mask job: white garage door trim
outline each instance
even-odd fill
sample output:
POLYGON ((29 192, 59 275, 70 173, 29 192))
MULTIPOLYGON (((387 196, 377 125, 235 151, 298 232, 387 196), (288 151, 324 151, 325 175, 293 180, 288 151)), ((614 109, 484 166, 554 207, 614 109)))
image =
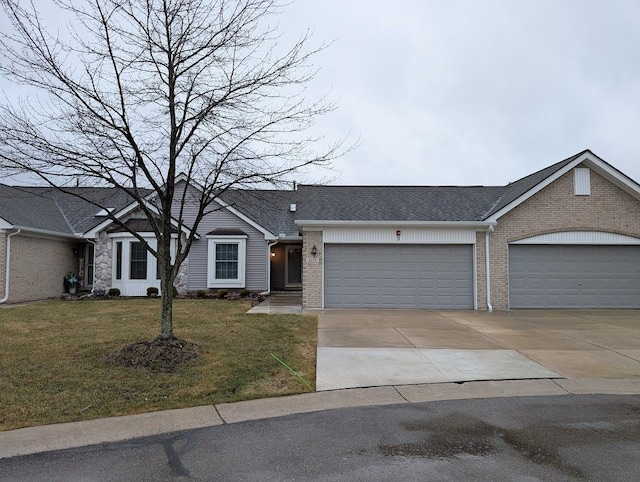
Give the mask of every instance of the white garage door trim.
POLYGON ((475 246, 471 244, 415 244, 411 245, 361 244, 336 243, 324 245, 324 260, 322 286, 323 307, 344 308, 366 307, 371 308, 422 308, 445 309, 476 309, 476 285, 475 246), (450 256, 441 260, 447 263, 455 263, 454 268, 461 269, 460 261, 463 257, 465 267, 455 275, 440 278, 428 274, 437 272, 437 267, 433 270, 418 272, 413 269, 413 276, 401 277, 404 268, 392 269, 388 266, 397 260, 393 257, 402 254, 408 256, 403 265, 410 271, 416 264, 411 255, 420 255, 427 265, 436 263, 440 256, 450 256), (385 264, 390 268, 389 274, 400 282, 411 283, 413 279, 430 287, 421 292, 415 290, 397 291, 397 285, 389 286, 390 296, 385 300, 380 298, 380 294, 385 295, 384 278, 374 270, 385 264), (347 260, 353 260, 354 280, 360 279, 360 284, 344 285, 347 260), (369 272, 374 274, 369 278, 371 291, 367 292, 363 284, 364 263, 377 264, 375 268, 369 272), (345 298, 350 295, 356 301, 349 303, 345 298), (352 287, 353 293, 339 292, 352 287), (447 292, 446 283, 451 283, 451 291, 447 292), (340 282, 342 286, 329 287, 334 283, 340 282), (335 263, 335 268, 331 268, 328 263, 335 263), (370 251, 371 258, 367 257, 366 251, 370 251))
POLYGON ((511 242, 510 244, 574 244, 597 245, 640 245, 640 239, 633 237, 616 233, 587 231, 564 231, 562 232, 550 233, 531 237, 516 241, 511 242))

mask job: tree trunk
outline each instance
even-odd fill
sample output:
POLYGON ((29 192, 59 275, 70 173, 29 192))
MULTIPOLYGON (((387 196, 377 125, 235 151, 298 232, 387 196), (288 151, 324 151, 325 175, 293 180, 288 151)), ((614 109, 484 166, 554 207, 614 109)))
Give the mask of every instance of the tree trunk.
POLYGON ((173 284, 174 280, 173 270, 171 264, 170 242, 171 243, 170 229, 167 229, 168 235, 162 234, 159 239, 157 253, 160 266, 161 290, 162 301, 161 308, 161 329, 158 338, 163 339, 174 339, 173 326, 172 307, 174 290, 173 284))
POLYGON ((173 331, 172 309, 173 295, 171 287, 173 286, 171 282, 169 289, 162 288, 161 326, 161 330, 158 338, 163 339, 171 339, 175 338, 173 331))

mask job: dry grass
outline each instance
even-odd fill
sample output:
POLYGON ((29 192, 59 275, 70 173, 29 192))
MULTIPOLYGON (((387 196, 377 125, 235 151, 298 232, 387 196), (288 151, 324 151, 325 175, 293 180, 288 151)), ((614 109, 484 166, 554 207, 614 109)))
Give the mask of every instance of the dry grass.
POLYGON ((212 300, 176 300, 174 306, 174 324, 176 337, 199 343, 204 352, 174 373, 164 374, 117 366, 108 361, 109 355, 136 341, 154 339, 159 330, 159 300, 129 299, 130 300, 68 302, 54 301, 0 310, 0 431, 22 427, 87 419, 299 393, 308 391, 307 387, 272 358, 271 352, 284 360, 313 385, 315 380, 315 354, 317 331, 317 317, 290 315, 246 315, 247 303, 212 300))

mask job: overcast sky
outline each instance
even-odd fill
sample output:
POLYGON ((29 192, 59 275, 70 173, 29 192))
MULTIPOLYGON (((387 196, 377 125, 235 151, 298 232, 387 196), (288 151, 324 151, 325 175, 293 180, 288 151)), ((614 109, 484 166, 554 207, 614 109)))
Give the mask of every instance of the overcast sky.
POLYGON ((621 0, 594 1, 582 0, 412 0, 298 0, 287 8, 282 19, 286 31, 297 31, 308 25, 314 32, 314 40, 335 42, 315 60, 320 70, 312 89, 328 89, 340 108, 319 123, 319 128, 335 138, 348 131, 361 140, 359 148, 334 163, 342 174, 335 182, 341 184, 425 184, 429 185, 472 184, 495 185, 510 182, 588 148, 634 179, 640 182, 640 2, 621 0))
MULTIPOLYGON (((308 91, 312 98, 328 93, 339 109, 318 121, 317 131, 334 140, 350 133, 350 141, 360 141, 356 149, 335 162, 335 184, 503 185, 588 148, 635 180, 640 181, 640 8, 639 0, 393 0, 294 0, 279 19, 285 34, 283 41, 298 36, 310 27, 315 45, 332 42, 314 61, 320 71, 308 91)), ((322 178, 313 175, 299 180, 308 183, 322 178)))

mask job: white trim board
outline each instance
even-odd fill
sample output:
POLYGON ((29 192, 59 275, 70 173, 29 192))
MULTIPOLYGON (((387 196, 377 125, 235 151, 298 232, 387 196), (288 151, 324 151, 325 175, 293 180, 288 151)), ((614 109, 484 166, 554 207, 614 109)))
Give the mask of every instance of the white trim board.
POLYGON ((561 245, 565 244, 574 245, 640 245, 640 238, 633 237, 615 233, 584 231, 568 231, 566 232, 561 232, 545 234, 531 237, 509 243, 510 244, 540 244, 551 245, 556 244, 561 245))
POLYGON ((385 228, 324 228, 323 233, 323 243, 380 244, 476 244, 476 229, 428 229, 391 227, 385 228))

